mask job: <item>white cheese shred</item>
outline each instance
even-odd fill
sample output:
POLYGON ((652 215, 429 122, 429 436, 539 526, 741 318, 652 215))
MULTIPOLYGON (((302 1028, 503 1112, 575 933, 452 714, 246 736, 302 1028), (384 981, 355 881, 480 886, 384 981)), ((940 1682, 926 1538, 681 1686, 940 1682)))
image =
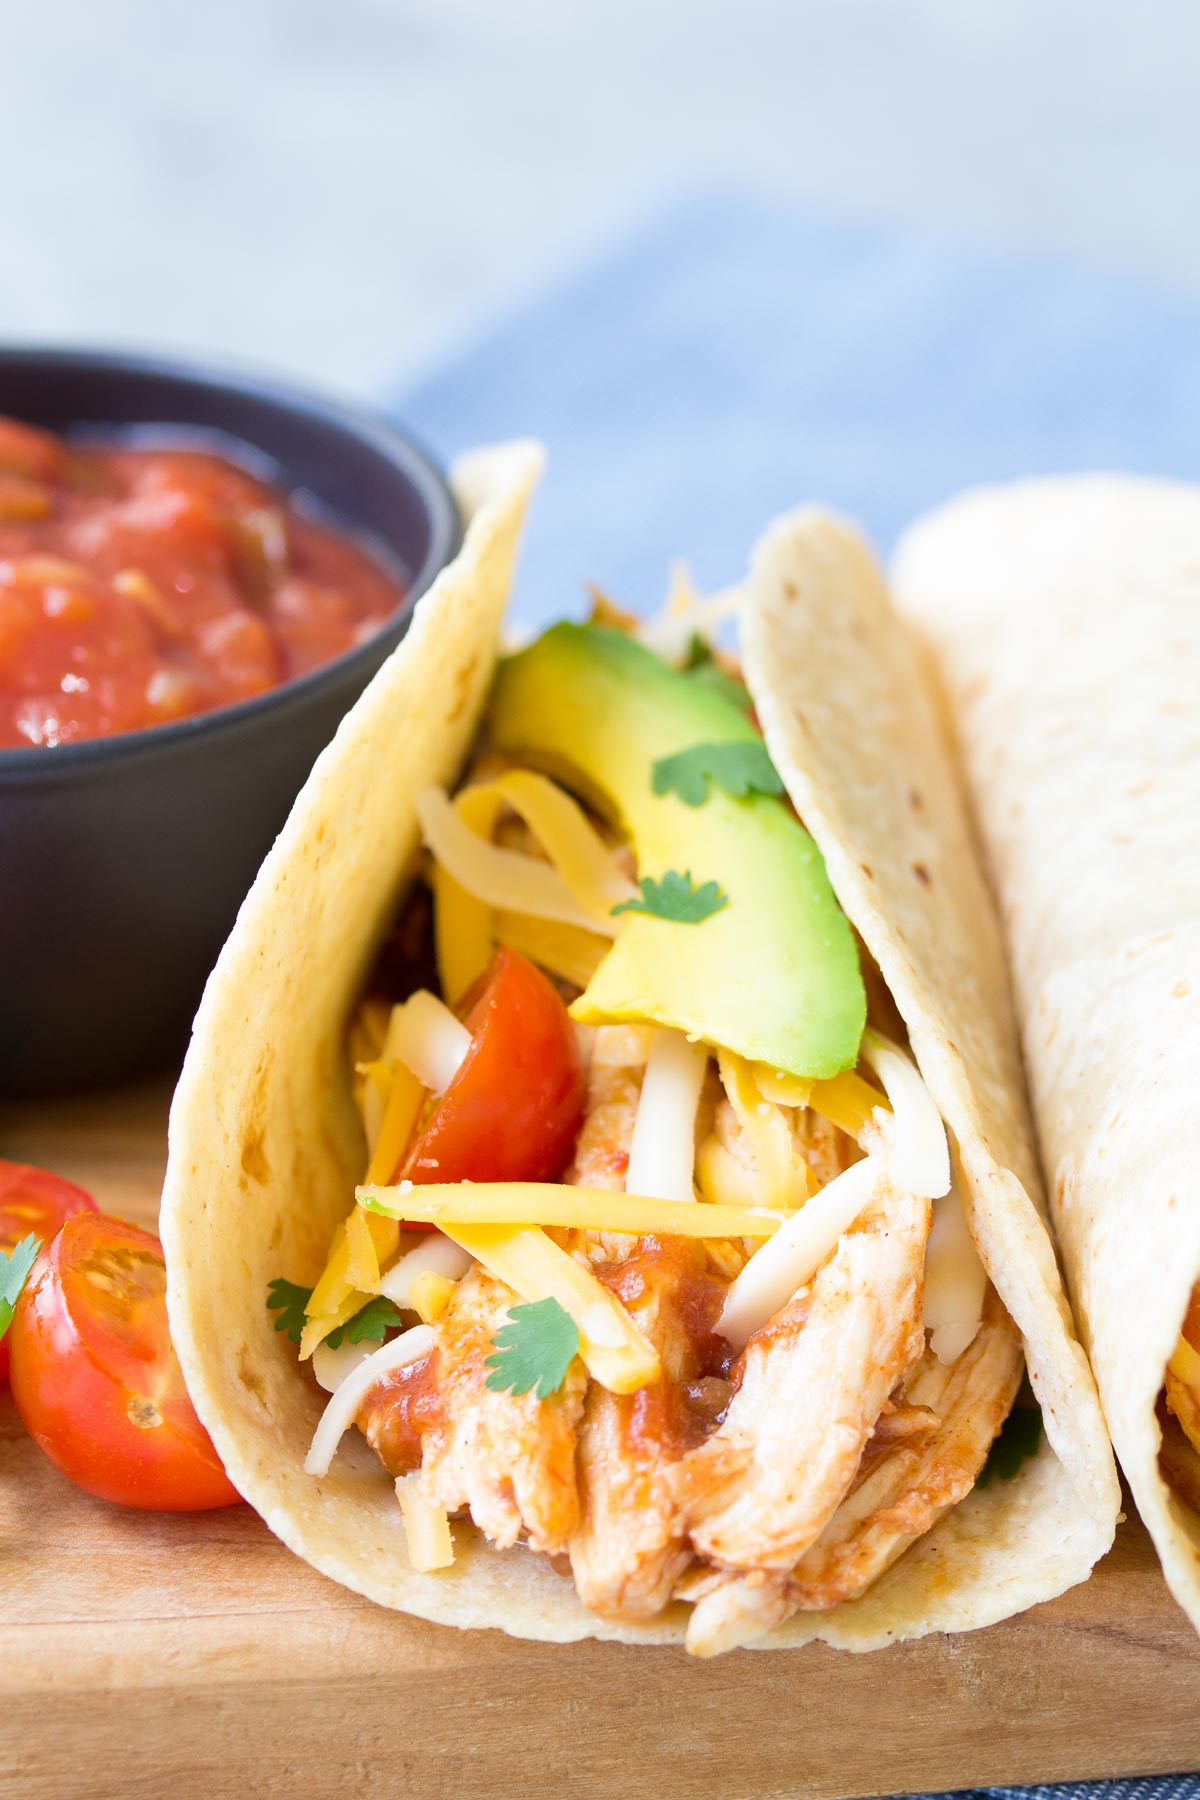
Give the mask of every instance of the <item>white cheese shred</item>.
POLYGON ((435 1331, 427 1325, 418 1325, 408 1330, 370 1355, 345 1377, 329 1399, 317 1428, 304 1465, 306 1473, 317 1477, 327 1474, 342 1437, 353 1421, 367 1393, 383 1376, 420 1358, 434 1348, 436 1341, 435 1331))
POLYGON ((454 1561, 454 1545, 446 1512, 431 1501, 420 1491, 419 1472, 395 1480, 395 1490, 404 1520, 409 1564, 415 1572, 429 1572, 451 1566, 454 1561))
POLYGON ((944 1366, 953 1365, 975 1339, 981 1324, 987 1277, 969 1232, 959 1190, 954 1184, 949 1193, 934 1200, 931 1232, 927 1244, 924 1284, 924 1323, 933 1353, 944 1366))
POLYGON ((374 1347, 369 1343, 353 1344, 344 1339, 335 1349, 325 1340, 314 1347, 311 1363, 314 1376, 321 1387, 330 1393, 334 1393, 344 1380, 372 1354, 374 1347))
POLYGON ((871 1199, 883 1174, 880 1162, 871 1156, 849 1167, 816 1194, 749 1260, 730 1287, 717 1330, 735 1349, 740 1351, 751 1336, 771 1319, 816 1272, 871 1199))
POLYGON ((631 1139, 625 1186, 628 1193, 665 1200, 692 1201, 696 1198, 693 1183, 695 1120, 708 1059, 706 1046, 690 1042, 681 1031, 657 1027, 651 1043, 631 1139))
POLYGON ((468 1252, 440 1232, 424 1234, 418 1243, 395 1261, 378 1282, 376 1292, 391 1300, 398 1308, 412 1310, 411 1290, 414 1282, 423 1275, 430 1273, 456 1281, 464 1276, 474 1260, 468 1252))
POLYGON ((606 912, 602 917, 581 907, 560 872, 551 863, 498 846, 474 833, 461 817, 443 790, 432 787, 422 790, 415 800, 425 842, 438 862, 463 889, 493 908, 577 926, 615 939, 623 922, 606 912))
POLYGON ((402 1062, 424 1087, 439 1095, 445 1092, 469 1051, 472 1039, 469 1030, 444 1003, 428 990, 417 990, 406 1002, 392 1008, 384 1050, 384 1057, 402 1062))
POLYGON ((886 1128, 894 1186, 904 1192, 933 1199, 947 1194, 952 1183, 949 1150, 944 1123, 914 1062, 904 1051, 874 1030, 868 1030, 863 1039, 862 1056, 885 1088, 893 1115, 886 1128))

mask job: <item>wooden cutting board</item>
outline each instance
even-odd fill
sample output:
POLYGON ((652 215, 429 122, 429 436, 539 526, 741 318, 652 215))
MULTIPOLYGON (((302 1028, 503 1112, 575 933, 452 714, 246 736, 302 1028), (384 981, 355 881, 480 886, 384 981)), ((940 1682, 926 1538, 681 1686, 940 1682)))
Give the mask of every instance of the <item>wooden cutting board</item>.
MULTIPOLYGON (((6 1394, 0 1401, 0 1791, 6 1798, 83 1796, 250 1800, 256 1796, 551 1796, 756 1797, 861 1795, 1180 1770, 1200 1766, 1200 1643, 1168 1596, 1143 1528, 1132 1518, 1089 1583, 1022 1617, 980 1633, 933 1638, 859 1658, 814 1645, 794 1653, 739 1652, 702 1665, 673 1650, 528 1644, 497 1633, 460 1633, 391 1614, 330 1583, 289 1554, 246 1507, 193 1516, 144 1515, 108 1507, 73 1490, 29 1443, 6 1394)), ((103 1208, 153 1223, 165 1153, 166 1085, 63 1103, 0 1109, 0 1155, 49 1165, 92 1190, 103 1208)))

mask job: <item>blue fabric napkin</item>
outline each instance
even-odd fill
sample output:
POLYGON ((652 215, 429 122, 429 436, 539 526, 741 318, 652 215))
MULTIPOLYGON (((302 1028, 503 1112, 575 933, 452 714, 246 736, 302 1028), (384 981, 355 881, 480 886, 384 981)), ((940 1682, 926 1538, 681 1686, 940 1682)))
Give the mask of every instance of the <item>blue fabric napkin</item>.
MULTIPOLYGON (((582 607, 585 579, 636 611, 660 604, 671 560, 684 557, 701 588, 717 588, 741 577, 749 548, 772 514, 806 499, 828 502, 863 522, 883 552, 913 516, 969 484, 1042 472, 1105 467, 1200 478, 1200 301, 1156 292, 1127 279, 1049 259, 801 212, 779 200, 721 190, 681 197, 453 351, 441 365, 397 386, 394 409, 445 458, 472 444, 530 432, 547 441, 551 465, 524 554, 516 617, 533 626, 582 607)), ((1042 1800, 1196 1800, 1200 1776, 974 1791, 1042 1800)))
POLYGON ((393 393, 396 410, 444 456, 480 441, 532 432, 548 443, 551 467, 524 557, 518 615, 532 625, 577 607, 587 579, 637 611, 658 605, 671 559, 684 557, 702 588, 738 579, 753 541, 772 514, 805 499, 826 501, 862 521, 882 551, 913 516, 968 484, 1043 471, 1103 467, 1200 477, 1200 303, 1059 261, 801 212, 782 201, 723 190, 687 195, 651 215, 587 266, 572 271, 393 393))

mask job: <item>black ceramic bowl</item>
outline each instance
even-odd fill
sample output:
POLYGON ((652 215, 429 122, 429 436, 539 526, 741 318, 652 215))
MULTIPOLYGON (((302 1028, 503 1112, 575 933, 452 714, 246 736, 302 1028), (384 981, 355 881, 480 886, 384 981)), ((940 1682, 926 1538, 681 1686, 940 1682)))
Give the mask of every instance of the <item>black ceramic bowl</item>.
POLYGON ((315 672, 251 700, 148 730, 58 746, 0 750, 0 1093, 45 1092, 114 1079, 167 1062, 178 1054, 207 975, 246 891, 320 748, 406 629, 414 602, 459 545, 459 515, 442 475, 419 448, 379 419, 268 381, 117 354, 0 349, 0 412, 62 432, 150 425, 226 434, 273 462, 281 487, 306 490, 338 524, 378 540, 408 574, 406 600, 373 639, 315 672))

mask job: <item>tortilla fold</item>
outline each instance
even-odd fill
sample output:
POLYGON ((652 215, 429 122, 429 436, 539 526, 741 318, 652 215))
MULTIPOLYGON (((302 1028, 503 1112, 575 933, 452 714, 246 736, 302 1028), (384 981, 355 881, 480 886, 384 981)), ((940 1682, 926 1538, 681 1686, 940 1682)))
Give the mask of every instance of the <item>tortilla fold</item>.
POLYGON ((1134 478, 1090 476, 1035 481, 966 495, 915 526, 898 549, 896 576, 899 599, 928 638, 938 662, 1007 930, 1037 1123, 1070 1284, 1120 1461, 1177 1599, 1200 1628, 1200 1519, 1171 1492, 1158 1471, 1161 1431, 1154 1409, 1200 1263, 1200 1186, 1196 1174, 1195 1095, 1200 1046, 1200 488, 1134 478))
MULTIPOLYGON (((172 1330, 191 1392, 236 1485, 286 1543, 324 1573, 379 1602, 432 1620, 547 1640, 681 1641, 688 1612, 679 1604, 649 1626, 598 1619, 540 1556, 494 1550, 468 1525, 456 1525, 454 1567, 427 1575, 409 1568, 392 1482, 365 1444, 348 1436, 327 1477, 312 1479, 301 1467, 323 1405, 264 1306, 267 1284, 281 1269, 317 1272, 362 1172, 363 1152, 343 1046, 345 1027, 418 852, 413 796, 429 782, 452 783, 464 765, 492 671, 520 522, 540 458, 528 444, 477 454, 454 473, 470 521, 460 557, 420 603, 411 629, 323 754, 253 889, 207 988, 173 1110, 163 1217, 172 1330)), ((1044 1221, 999 936, 922 673, 869 555, 850 531, 822 515, 802 512, 775 525, 755 554, 742 612, 746 678, 774 761, 826 861, 837 897, 881 968, 909 1028, 915 1056, 956 1143, 969 1222, 992 1281, 1023 1333, 1032 1383, 1045 1413, 1046 1439, 1014 1479, 977 1487, 860 1598, 823 1613, 797 1614, 766 1641, 776 1647, 818 1639, 860 1651, 932 1631, 981 1627, 1081 1581, 1111 1541, 1119 1502, 1114 1466, 1089 1370, 1073 1331, 1044 1221)))

